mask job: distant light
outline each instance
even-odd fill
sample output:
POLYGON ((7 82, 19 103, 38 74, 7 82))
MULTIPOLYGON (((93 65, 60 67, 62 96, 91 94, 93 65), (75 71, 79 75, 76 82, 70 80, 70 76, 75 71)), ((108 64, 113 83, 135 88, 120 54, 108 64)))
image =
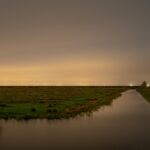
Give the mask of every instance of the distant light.
POLYGON ((133 83, 130 83, 129 86, 132 87, 134 86, 133 83))
POLYGON ((150 84, 147 84, 147 87, 150 87, 150 84))

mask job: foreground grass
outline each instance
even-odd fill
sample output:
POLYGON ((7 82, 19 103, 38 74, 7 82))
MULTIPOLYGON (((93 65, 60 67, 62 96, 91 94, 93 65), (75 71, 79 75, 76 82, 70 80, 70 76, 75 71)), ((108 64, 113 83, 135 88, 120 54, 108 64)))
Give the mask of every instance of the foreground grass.
POLYGON ((150 102, 150 88, 139 88, 141 87, 137 88, 137 90, 146 100, 150 102))
POLYGON ((80 86, 62 86, 60 87, 54 86, 52 87, 0 87, 0 118, 6 118, 4 119, 10 118, 21 119, 44 118, 53 119, 66 118, 73 117, 84 112, 89 112, 93 111, 101 106, 111 104, 112 100, 120 96, 123 91, 127 90, 127 87, 110 87, 88 86, 84 87, 80 86))

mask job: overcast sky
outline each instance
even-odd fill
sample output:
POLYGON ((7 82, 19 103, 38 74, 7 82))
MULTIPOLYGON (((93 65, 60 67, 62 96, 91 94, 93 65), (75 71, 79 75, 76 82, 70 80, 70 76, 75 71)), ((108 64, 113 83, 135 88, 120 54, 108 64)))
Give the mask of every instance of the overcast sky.
POLYGON ((150 81, 150 0, 0 0, 0 85, 127 85, 131 83, 138 84, 145 80, 150 81))

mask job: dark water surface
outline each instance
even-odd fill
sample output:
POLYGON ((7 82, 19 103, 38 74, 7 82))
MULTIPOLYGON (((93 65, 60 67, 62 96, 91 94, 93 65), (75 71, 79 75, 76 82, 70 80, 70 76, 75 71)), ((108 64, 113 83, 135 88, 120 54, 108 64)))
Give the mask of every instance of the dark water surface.
POLYGON ((52 121, 44 120, 17 121, 13 120, 0 120, 0 150, 110 150, 134 150, 150 150, 150 104, 139 94, 135 90, 131 90, 126 92, 120 97, 114 101, 112 105, 103 107, 89 116, 82 116, 74 118, 67 120, 50 120, 52 121))

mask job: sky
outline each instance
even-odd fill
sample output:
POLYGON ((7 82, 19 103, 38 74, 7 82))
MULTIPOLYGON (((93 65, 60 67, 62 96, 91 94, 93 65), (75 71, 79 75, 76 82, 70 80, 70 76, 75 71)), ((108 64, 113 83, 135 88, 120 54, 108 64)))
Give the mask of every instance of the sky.
POLYGON ((0 0, 0 85, 120 85, 139 84, 145 80, 150 82, 150 15, 150 0, 0 0))

